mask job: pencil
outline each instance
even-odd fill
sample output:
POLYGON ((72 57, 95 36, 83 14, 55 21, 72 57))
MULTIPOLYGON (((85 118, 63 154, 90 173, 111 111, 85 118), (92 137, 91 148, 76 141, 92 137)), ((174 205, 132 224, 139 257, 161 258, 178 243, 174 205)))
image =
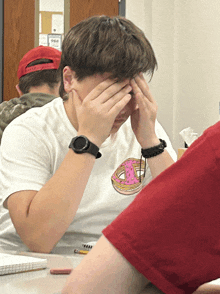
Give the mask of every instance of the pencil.
POLYGON ((86 250, 80 250, 76 249, 75 248, 74 253, 81 254, 86 254, 90 252, 86 250))

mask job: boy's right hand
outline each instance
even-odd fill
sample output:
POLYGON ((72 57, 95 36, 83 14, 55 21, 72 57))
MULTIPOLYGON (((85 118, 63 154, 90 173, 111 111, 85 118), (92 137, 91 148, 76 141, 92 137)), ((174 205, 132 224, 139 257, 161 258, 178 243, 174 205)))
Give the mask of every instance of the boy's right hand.
POLYGON ((106 79, 95 87, 85 98, 82 102, 77 93, 73 89, 73 102, 75 107, 78 124, 78 135, 84 135, 88 137, 93 143, 100 147, 102 143, 106 140, 109 135, 116 117, 119 113, 131 99, 131 95, 129 93, 132 89, 129 83, 131 81, 126 80, 120 83, 114 80, 110 79, 106 79))

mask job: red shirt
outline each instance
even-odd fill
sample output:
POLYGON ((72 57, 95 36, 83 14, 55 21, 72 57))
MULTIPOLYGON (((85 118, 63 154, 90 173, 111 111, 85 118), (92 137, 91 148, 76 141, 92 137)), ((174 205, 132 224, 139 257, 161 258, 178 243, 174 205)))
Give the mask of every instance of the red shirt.
POLYGON ((133 266, 157 287, 165 293, 172 294, 192 293, 202 284, 220 277, 220 121, 218 123, 206 130, 190 147, 179 160, 147 185, 138 195, 135 199, 103 232, 105 236, 133 266))

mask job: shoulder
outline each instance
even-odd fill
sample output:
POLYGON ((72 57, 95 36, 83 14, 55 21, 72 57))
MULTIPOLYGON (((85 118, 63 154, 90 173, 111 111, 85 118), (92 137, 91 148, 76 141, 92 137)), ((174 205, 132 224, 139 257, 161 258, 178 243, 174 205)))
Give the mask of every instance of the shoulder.
POLYGON ((54 95, 52 95, 45 93, 29 93, 22 95, 19 99, 21 104, 28 105, 26 106, 30 108, 35 107, 39 107, 43 106, 51 101, 56 98, 54 95))
POLYGON ((4 101, 4 102, 0 104, 0 115, 2 123, 5 127, 11 122, 18 117, 19 117, 25 113, 32 108, 41 107, 50 102, 56 97, 54 96, 42 93, 28 93, 18 98, 14 98, 8 101, 4 101))
POLYGON ((208 128, 203 132, 203 135, 209 138, 213 137, 214 140, 216 138, 219 142, 220 132, 220 122, 218 122, 208 128))
POLYGON ((59 113, 60 113, 59 109, 63 107, 62 99, 60 98, 56 98, 51 101, 40 107, 34 107, 30 109, 26 112, 20 115, 15 119, 13 121, 10 125, 16 124, 29 123, 36 121, 39 122, 45 120, 46 123, 47 119, 47 118, 49 114, 54 117, 55 116, 59 113))
POLYGON ((7 111, 14 110, 15 108, 18 109, 18 108, 27 110, 33 107, 38 107, 42 106, 56 98, 55 96, 49 94, 41 93, 27 93, 18 98, 13 98, 7 101, 2 102, 0 105, 0 112, 1 116, 4 110, 4 114, 6 110, 7 111))
POLYGON ((65 112, 61 98, 57 98, 41 107, 36 107, 31 109, 14 119, 4 130, 2 138, 2 142, 14 139, 16 140, 20 137, 27 137, 34 136, 40 138, 44 138, 44 141, 49 139, 50 133, 55 132, 53 130, 56 126, 62 119, 62 112, 65 112))
POLYGON ((8 101, 5 101, 0 104, 0 113, 1 119, 4 118, 2 119, 6 118, 9 118, 10 116, 11 111, 18 105, 21 105, 21 99, 19 98, 14 98, 8 101))
MULTIPOLYGON (((215 159, 220 160, 220 143, 219 145, 220 139, 220 122, 217 122, 217 123, 213 125, 206 129, 203 133, 188 149, 200 149, 204 153, 204 157, 208 157, 212 156, 212 153, 214 155, 215 159)), ((220 164, 220 162, 216 162, 219 164, 220 164)))

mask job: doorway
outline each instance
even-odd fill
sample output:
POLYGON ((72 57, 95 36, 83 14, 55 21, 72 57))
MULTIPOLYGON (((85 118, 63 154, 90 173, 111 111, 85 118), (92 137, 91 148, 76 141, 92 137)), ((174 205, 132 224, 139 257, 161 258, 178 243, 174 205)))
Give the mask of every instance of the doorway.
MULTIPOLYGON (((3 59, 3 79, 1 87, 3 90, 3 96, 2 100, 6 101, 11 99, 17 97, 17 92, 14 86, 18 83, 17 70, 20 59, 31 49, 35 47, 35 32, 36 22, 38 19, 35 15, 35 11, 38 11, 35 6, 37 1, 33 0, 8 0, 6 1, 0 0, 4 5, 4 10, 3 37, 3 59)), ((63 0, 69 2, 69 26, 71 27, 80 21, 90 16, 95 15, 103 14, 111 16, 118 15, 119 13, 119 0, 82 0, 63 0)))

